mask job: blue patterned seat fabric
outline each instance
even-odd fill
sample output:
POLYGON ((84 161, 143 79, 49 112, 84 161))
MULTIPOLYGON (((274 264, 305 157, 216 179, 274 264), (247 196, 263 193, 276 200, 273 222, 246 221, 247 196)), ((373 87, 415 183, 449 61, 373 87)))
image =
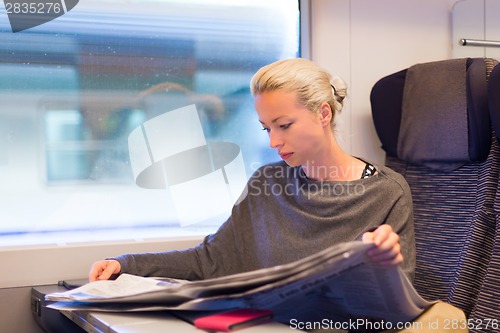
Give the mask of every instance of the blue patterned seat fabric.
MULTIPOLYGON (((487 58, 463 58, 419 64, 380 79, 373 87, 370 98, 373 118, 376 130, 386 155, 386 164, 406 178, 412 191, 417 252, 417 264, 414 285, 418 292, 428 300, 442 300, 462 309, 468 318, 479 321, 491 318, 500 319, 500 308, 498 304, 500 285, 500 252, 499 219, 500 200, 497 196, 499 184, 500 160, 499 145, 494 133, 500 133, 500 66, 495 67, 497 61, 487 58), (493 133, 491 121, 498 128, 493 133)), ((495 331, 490 325, 491 332, 500 331, 499 325, 495 331)))
MULTIPOLYGON (((500 307, 499 303, 500 297, 500 201, 500 192, 499 171, 497 166, 495 166, 496 177, 492 175, 490 181, 496 183, 495 197, 492 209, 487 211, 495 220, 494 237, 492 240, 489 236, 485 239, 488 243, 488 247, 492 247, 491 255, 485 273, 482 284, 479 291, 475 305, 472 310, 471 314, 471 318, 477 318, 479 323, 484 325, 482 331, 478 327, 471 330, 471 332, 500 332, 500 307), (485 323, 490 321, 494 324, 487 329, 485 327, 485 323)), ((500 153, 498 146, 500 141, 500 65, 494 68, 489 77, 488 84, 488 92, 489 108, 492 124, 494 136, 493 148, 491 153, 497 160, 500 153)))

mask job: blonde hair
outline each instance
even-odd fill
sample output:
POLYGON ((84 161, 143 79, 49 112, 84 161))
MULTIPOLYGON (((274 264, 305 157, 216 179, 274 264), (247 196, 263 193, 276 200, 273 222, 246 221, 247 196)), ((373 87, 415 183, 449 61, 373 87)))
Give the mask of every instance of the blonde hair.
POLYGON ((347 88, 345 82, 339 77, 332 78, 331 74, 311 61, 303 58, 295 58, 282 60, 272 63, 263 67, 252 77, 250 85, 252 95, 255 96, 264 92, 278 90, 283 90, 287 92, 295 92, 300 103, 309 110, 313 112, 319 112, 322 103, 327 102, 330 106, 332 110, 332 126, 334 123, 335 115, 343 109, 343 102, 347 94, 347 88))

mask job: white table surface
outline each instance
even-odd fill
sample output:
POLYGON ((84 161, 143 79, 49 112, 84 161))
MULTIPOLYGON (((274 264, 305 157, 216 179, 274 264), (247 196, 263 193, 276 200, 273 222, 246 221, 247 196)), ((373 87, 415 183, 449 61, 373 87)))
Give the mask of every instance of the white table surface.
MULTIPOLYGON (((208 331, 198 329, 191 324, 167 312, 160 311, 158 312, 122 313, 96 312, 60 311, 66 316, 90 333, 156 333, 160 332, 169 333, 199 333, 208 331)), ((238 330, 237 332, 248 333, 258 333, 301 332, 300 330, 294 329, 285 324, 274 322, 263 324, 238 330)))

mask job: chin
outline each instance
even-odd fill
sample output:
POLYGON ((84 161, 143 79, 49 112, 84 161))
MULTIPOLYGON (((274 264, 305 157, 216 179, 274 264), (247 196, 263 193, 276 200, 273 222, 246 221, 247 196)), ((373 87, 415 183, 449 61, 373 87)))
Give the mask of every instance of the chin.
POLYGON ((296 167, 301 165, 302 164, 295 161, 292 159, 287 159, 289 160, 284 160, 287 165, 291 167, 296 167))

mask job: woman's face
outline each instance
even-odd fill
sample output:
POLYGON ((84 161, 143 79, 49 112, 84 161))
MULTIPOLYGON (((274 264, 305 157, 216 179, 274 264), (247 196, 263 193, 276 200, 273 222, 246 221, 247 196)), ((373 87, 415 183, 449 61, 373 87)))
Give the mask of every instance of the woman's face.
POLYGON ((295 93, 276 90, 259 94, 255 96, 255 107, 261 123, 263 127, 268 133, 270 140, 270 146, 275 149, 284 161, 291 166, 305 165, 307 163, 315 163, 325 146, 325 141, 330 132, 330 126, 331 112, 328 113, 327 119, 319 112, 312 112, 305 107, 299 104, 295 93))

